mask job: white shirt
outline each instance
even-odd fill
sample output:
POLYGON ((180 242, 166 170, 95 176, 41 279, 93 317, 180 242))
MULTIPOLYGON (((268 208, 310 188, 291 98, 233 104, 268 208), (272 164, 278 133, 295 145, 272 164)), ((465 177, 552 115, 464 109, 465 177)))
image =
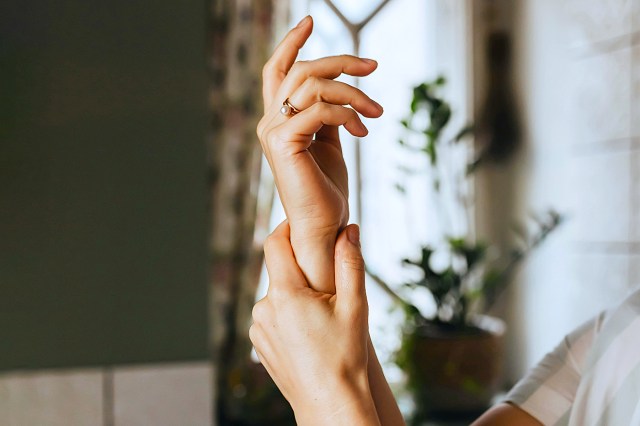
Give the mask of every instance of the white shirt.
POLYGON ((507 396, 505 400, 517 405, 545 425, 572 426, 609 425, 616 426, 631 425, 640 426, 640 288, 632 294, 618 307, 604 312, 572 332, 516 385, 507 396))

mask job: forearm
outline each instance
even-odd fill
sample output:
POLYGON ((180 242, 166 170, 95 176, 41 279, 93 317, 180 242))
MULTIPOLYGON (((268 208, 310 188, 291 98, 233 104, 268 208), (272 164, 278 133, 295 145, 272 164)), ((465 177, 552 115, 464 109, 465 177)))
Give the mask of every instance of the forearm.
POLYGON ((323 389, 316 398, 301 407, 293 407, 296 415, 296 421, 301 426, 324 426, 328 425, 335 426, 350 425, 365 426, 377 426, 381 425, 376 412, 374 402, 369 387, 368 380, 363 371, 363 376, 359 379, 344 380, 333 389, 323 389))
POLYGON ((370 390, 375 406, 378 417, 382 426, 394 426, 405 425, 404 420, 386 379, 372 343, 369 336, 368 343, 368 366, 367 371, 370 390))
POLYGON ((501 403, 491 408, 472 424, 471 426, 508 426, 512 425, 529 426, 542 426, 542 423, 526 412, 517 406, 509 403, 501 403))

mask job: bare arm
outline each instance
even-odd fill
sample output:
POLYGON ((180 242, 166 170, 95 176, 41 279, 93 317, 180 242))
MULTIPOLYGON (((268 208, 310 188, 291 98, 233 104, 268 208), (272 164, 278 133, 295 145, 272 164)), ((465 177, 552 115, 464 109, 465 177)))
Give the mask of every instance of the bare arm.
POLYGON ((348 179, 338 129, 341 125, 354 136, 363 137, 369 133, 359 116, 374 118, 382 114, 382 107, 357 88, 335 80, 339 75, 367 76, 378 67, 375 61, 348 55, 333 56, 310 61, 296 61, 298 53, 310 35, 314 24, 308 16, 284 38, 263 68, 264 115, 258 124, 257 131, 263 150, 273 173, 278 191, 290 225, 291 243, 298 263, 313 289, 329 293, 335 292, 333 272, 334 247, 338 233, 347 225, 349 217, 348 194, 348 179), (286 99, 300 112, 293 114, 281 114, 281 108, 286 99))
POLYGON ((386 379, 370 338, 368 340, 368 364, 367 368, 369 384, 378 417, 382 426, 390 426, 405 425, 404 420, 386 379))
POLYGON ((542 423, 515 405, 507 403, 501 403, 491 408, 472 424, 472 426, 511 426, 515 425, 522 426, 542 426, 542 423))
MULTIPOLYGON (((355 111, 367 117, 379 117, 382 113, 382 108, 358 89, 332 80, 342 73, 364 77, 376 69, 376 62, 345 55, 303 62, 295 62, 298 52, 312 32, 312 21, 307 19, 286 36, 264 68, 264 96, 265 114, 258 127, 258 135, 274 175, 290 226, 290 241, 297 263, 313 289, 327 293, 335 293, 334 272, 334 254, 337 235, 346 224, 349 216, 347 174, 337 127, 342 125, 355 136, 365 136, 367 131, 355 111), (301 112, 294 116, 284 117, 279 110, 285 98, 301 112), (353 109, 343 108, 348 103, 353 109)), ((400 425, 404 423, 386 380, 370 339, 367 344, 368 362, 366 370, 376 411, 383 425, 400 425)))

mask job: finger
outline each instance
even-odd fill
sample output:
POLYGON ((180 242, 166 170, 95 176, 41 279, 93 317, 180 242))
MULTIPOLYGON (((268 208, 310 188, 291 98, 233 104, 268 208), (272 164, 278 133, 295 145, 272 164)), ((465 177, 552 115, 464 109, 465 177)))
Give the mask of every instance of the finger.
POLYGON ((313 21, 311 16, 307 16, 300 21, 298 25, 289 32, 275 49, 273 54, 263 68, 263 95, 265 110, 271 103, 275 94, 294 62, 300 50, 312 32, 313 26, 313 21))
MULTIPOLYGON (((290 402, 290 395, 287 394, 287 388, 282 386, 282 382, 281 384, 279 378, 271 364, 270 359, 275 355, 268 349, 263 349, 261 350, 254 346, 258 359, 265 369, 276 385, 280 390, 285 398, 290 402)), ((277 363, 277 360, 273 361, 277 363)))
POLYGON ((267 359, 261 350, 259 350, 254 346, 255 351, 259 361, 267 371, 268 374, 273 378, 274 378, 273 371, 267 359))
MULTIPOLYGON (((249 338, 255 350, 259 360, 266 368, 270 369, 269 363, 268 359, 273 355, 271 342, 269 341, 268 336, 265 332, 262 327, 256 324, 252 324, 249 329, 249 338)), ((270 376, 272 371, 269 371, 270 376)))
POLYGON ((342 148, 340 143, 339 134, 339 126, 323 126, 316 134, 316 141, 329 142, 333 144, 342 152, 342 148))
MULTIPOLYGON (((288 83, 283 83, 278 92, 279 94, 272 98, 270 112, 263 117, 257 127, 257 133, 260 139, 263 140, 265 132, 288 119, 279 112, 283 101, 291 95, 308 77, 312 76, 329 80, 338 76, 343 72, 353 75, 367 75, 377 68, 377 62, 373 60, 361 58, 349 55, 343 55, 339 56, 329 57, 307 62, 304 61, 295 63, 286 79, 288 83)), ((265 110, 267 100, 265 97, 265 110)))
POLYGON ((316 133, 324 126, 344 126, 346 130, 354 136, 363 137, 368 134, 368 130, 357 113, 353 109, 339 105, 335 105, 324 102, 317 102, 307 109, 293 116, 280 125, 286 131, 290 129, 296 134, 302 136, 312 136, 316 133))
POLYGON ((326 57, 310 61, 299 61, 293 64, 285 78, 283 79, 274 99, 274 109, 280 109, 280 103, 285 99, 310 76, 314 76, 327 79, 334 79, 343 74, 354 76, 366 76, 372 73, 377 67, 377 62, 371 59, 361 58, 351 55, 341 55, 337 56, 326 57))
POLYGON ((262 341, 261 337, 258 332, 259 326, 255 323, 250 326, 248 333, 249 337, 249 338, 252 344, 256 350, 257 352, 261 347, 262 341))
POLYGON ((337 105, 349 105, 365 117, 374 118, 381 116, 383 111, 383 107, 373 100, 362 91, 348 84, 341 82, 314 76, 311 76, 289 96, 290 103, 300 110, 307 109, 317 102, 324 102, 337 105))
POLYGON ((336 288, 337 304, 351 311, 357 311, 366 305, 365 276, 365 266, 360 246, 359 226, 352 224, 346 227, 339 236, 336 242, 335 254, 336 282, 336 288))
POLYGON ((267 238, 264 245, 265 261, 269 278, 269 287, 268 292, 271 297, 297 288, 306 288, 308 285, 306 280, 296 261, 290 241, 290 229, 287 221, 283 221, 267 238))
POLYGON ((347 131, 357 137, 365 137, 369 132, 358 115, 353 109, 342 106, 319 102, 307 109, 293 116, 271 130, 267 136, 265 149, 272 156, 276 153, 287 155, 302 152, 310 146, 314 134, 324 126, 344 126, 347 131))

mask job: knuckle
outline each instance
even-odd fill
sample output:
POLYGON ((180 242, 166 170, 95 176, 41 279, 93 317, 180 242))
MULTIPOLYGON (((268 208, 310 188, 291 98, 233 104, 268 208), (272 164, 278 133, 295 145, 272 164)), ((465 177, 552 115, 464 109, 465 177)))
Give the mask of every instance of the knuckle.
POLYGON ((349 89, 351 97, 354 98, 358 97, 359 98, 370 99, 361 89, 351 86, 349 86, 349 89))
POLYGON ((353 254, 343 255, 341 261, 344 266, 349 269, 365 272, 365 263, 363 258, 361 255, 353 254))
POLYGON ((366 329, 368 325, 368 320, 369 314, 368 303, 364 294, 358 294, 358 296, 353 298, 349 301, 348 309, 344 310, 345 319, 351 328, 356 330, 359 329, 366 329))
POLYGON ((313 108, 315 114, 324 115, 328 114, 331 110, 331 106, 327 104, 322 102, 319 102, 314 104, 311 108, 313 108))
POLYGON ((308 76, 300 87, 302 92, 315 98, 318 99, 320 95, 320 79, 315 76, 308 76))
POLYGON ((298 61, 294 63, 290 69, 290 74, 293 74, 294 76, 305 75, 307 72, 308 65, 308 61, 298 61))
POLYGON ((265 64, 262 69, 262 75, 264 79, 264 77, 268 77, 272 74, 273 70, 273 64, 272 60, 268 60, 265 64))
POLYGON ((317 94, 319 92, 321 79, 319 77, 315 76, 311 76, 307 78, 306 82, 308 89, 317 94))
POLYGON ((268 315, 267 314, 267 308, 266 303, 263 298, 261 301, 257 302, 254 306, 252 310, 252 316, 254 323, 258 324, 264 322, 268 315))
POLYGON ((266 135, 265 135, 267 140, 271 145, 275 145, 282 142, 286 141, 286 137, 283 133, 285 129, 275 128, 271 128, 266 131, 266 135))
POLYGON ((284 138, 280 131, 273 129, 268 129, 263 133, 263 137, 264 141, 268 147, 272 151, 277 150, 278 147, 282 145, 284 138))
POLYGON ((353 303, 353 307, 347 317, 350 322, 353 329, 361 329, 366 327, 368 322, 368 306, 365 300, 356 299, 353 303))

